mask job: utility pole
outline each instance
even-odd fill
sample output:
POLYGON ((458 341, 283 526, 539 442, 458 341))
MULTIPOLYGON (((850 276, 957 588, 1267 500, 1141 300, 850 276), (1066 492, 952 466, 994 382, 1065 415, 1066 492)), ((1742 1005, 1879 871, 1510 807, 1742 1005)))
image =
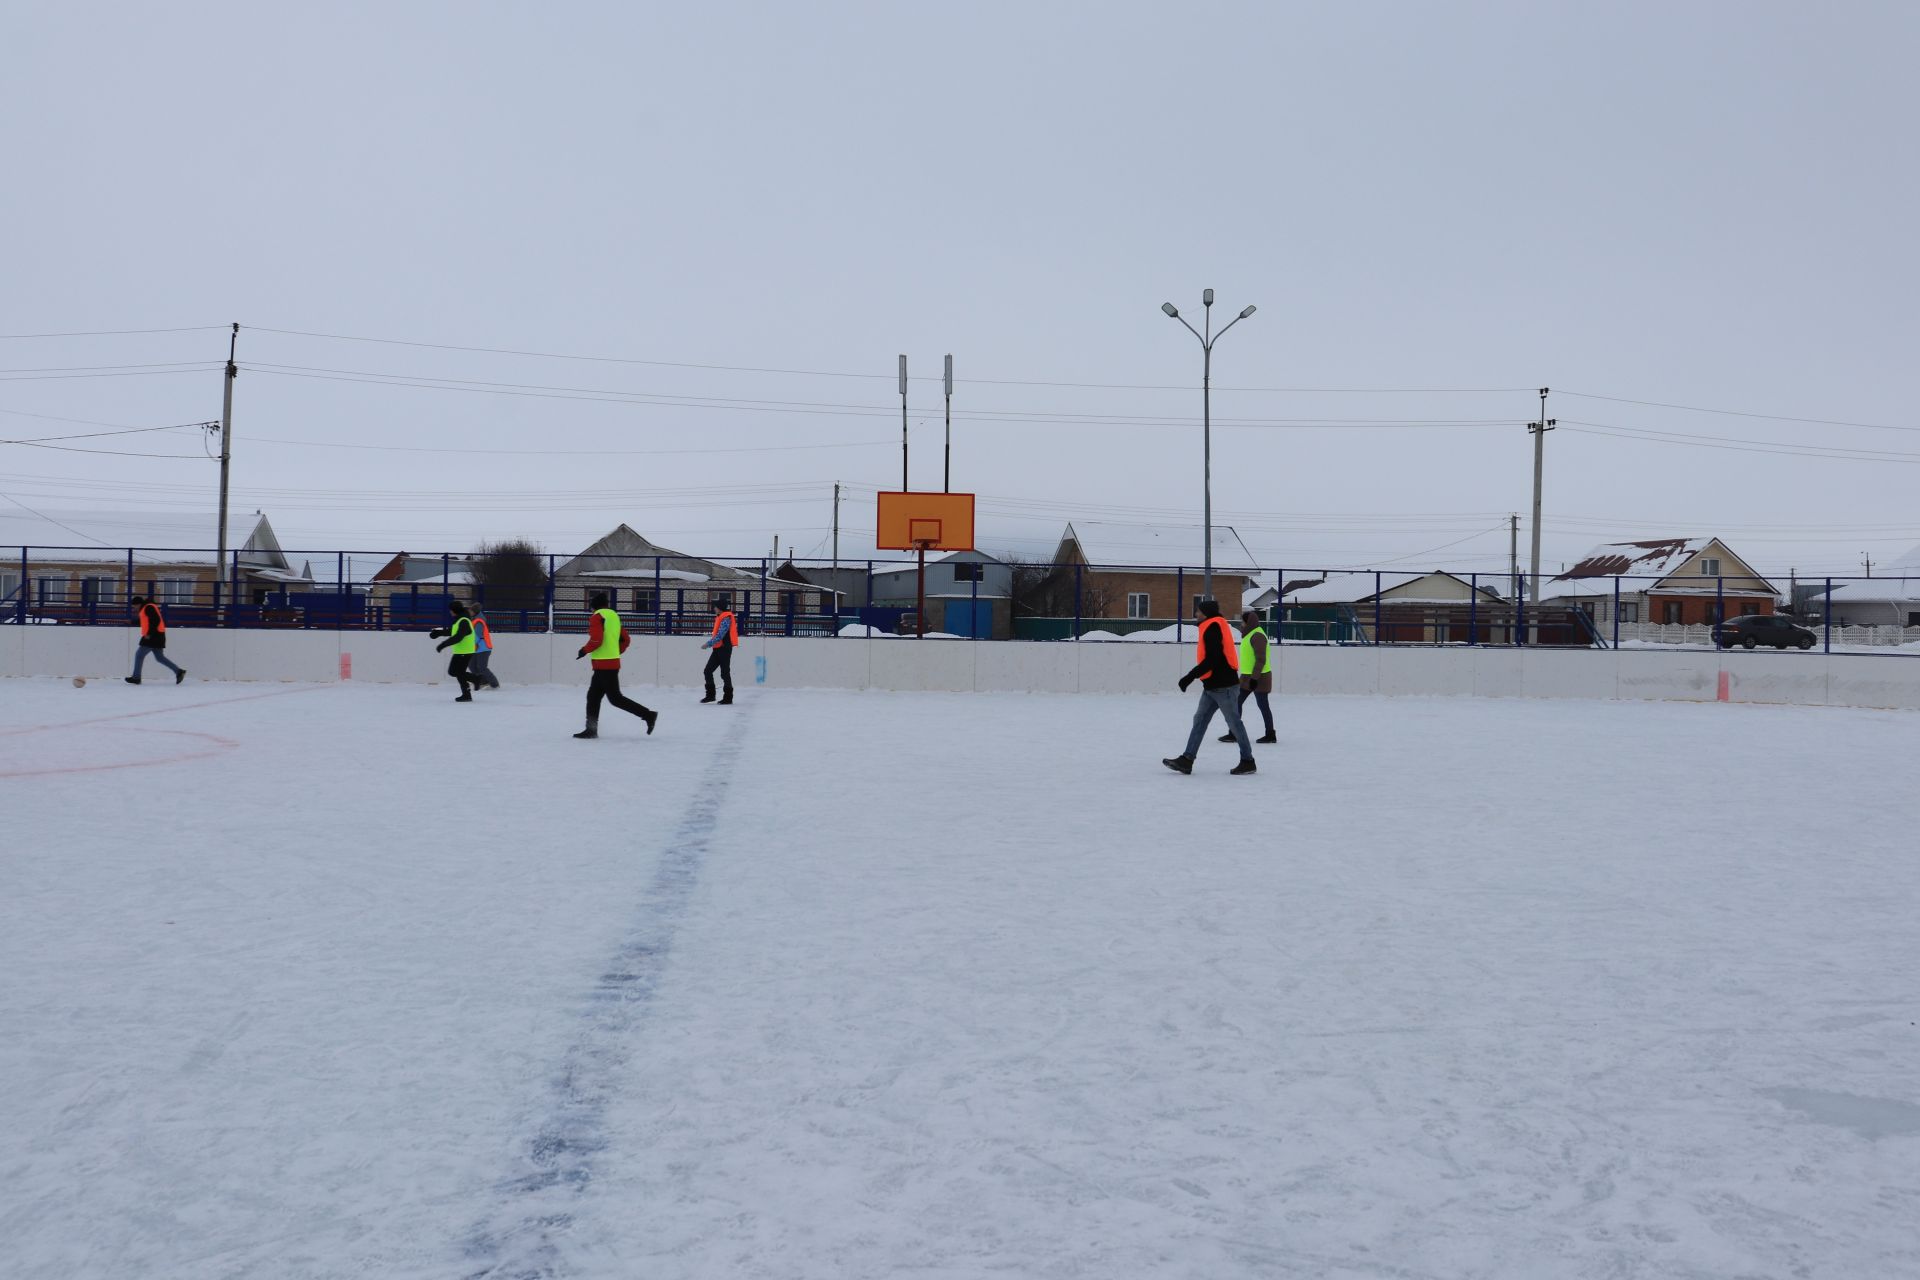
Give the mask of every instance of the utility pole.
POLYGON ((1510 594, 1517 600, 1519 595, 1518 527, 1518 514, 1510 514, 1510 594))
POLYGON ((1863 552, 1863 561, 1866 577, 1871 578, 1871 564, 1870 553, 1863 552))
POLYGON ((221 433, 220 472, 218 512, 216 582, 225 574, 228 532, 229 477, 232 436, 232 406, 237 367, 235 360, 239 327, 236 321, 231 327, 229 358, 225 366, 221 433))
POLYGON ((1547 399, 1551 388, 1541 387, 1538 392, 1541 404, 1539 420, 1529 424, 1529 430, 1534 436, 1534 468, 1529 601, 1538 607, 1540 593, 1541 521, 1544 438, 1545 433, 1557 426, 1557 420, 1546 417, 1547 399))
POLYGON ((943 492, 950 492, 951 448, 951 402, 953 391, 953 357, 949 352, 945 358, 945 465, 943 475, 943 492))
POLYGON ((910 487, 908 481, 908 386, 907 357, 903 352, 898 359, 898 375, 899 391, 902 401, 902 431, 903 469, 901 491, 908 491, 910 487))
POLYGON ((839 556, 839 528, 840 484, 836 481, 833 487, 832 527, 832 552, 833 568, 837 573, 839 556))

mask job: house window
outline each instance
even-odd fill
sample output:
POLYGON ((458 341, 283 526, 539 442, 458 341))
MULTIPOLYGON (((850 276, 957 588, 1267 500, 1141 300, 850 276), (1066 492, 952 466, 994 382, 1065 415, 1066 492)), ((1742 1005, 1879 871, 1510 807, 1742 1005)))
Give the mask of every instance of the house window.
POLYGON ((110 603, 114 596, 115 578, 106 575, 90 574, 81 579, 81 599, 84 604, 96 606, 110 603))
POLYGON ((652 589, 634 589, 633 613, 653 613, 657 611, 658 603, 656 592, 652 589))
POLYGON ((195 594, 195 580, 190 578, 168 578, 159 580, 155 585, 155 595, 159 602, 166 605, 187 604, 193 601, 195 594))
POLYGON ((719 592, 710 594, 710 606, 717 610, 730 610, 732 606, 731 601, 731 594, 726 592, 719 592))
POLYGON ((1127 618, 1142 619, 1150 617, 1150 597, 1148 593, 1127 593, 1127 618))
POLYGON ((797 591, 780 591, 778 598, 779 602, 778 607, 781 614, 794 614, 797 610, 797 591))
POLYGON ((1594 620, 1596 616, 1596 603, 1589 601, 1579 603, 1579 607, 1586 615, 1590 622, 1594 620))
POLYGON ((6 601, 15 596, 20 586, 20 575, 16 572, 0 572, 0 601, 6 601))
POLYGON ((984 582, 984 564, 977 562, 958 562, 953 564, 954 578, 955 582, 984 582))
POLYGON ((1666 624, 1680 624, 1682 620, 1683 601, 1662 601, 1663 621, 1666 624))
POLYGON ((1619 620, 1624 623, 1639 623, 1639 607, 1638 602, 1624 601, 1619 604, 1619 620))
POLYGON ((38 602, 43 605, 52 604, 63 604, 67 599, 69 579, 64 576, 43 576, 38 579, 38 602))
POLYGON ((1717 558, 1704 558, 1699 561, 1699 571, 1702 576, 1719 576, 1721 572, 1721 561, 1717 558))
MULTIPOLYGON (((1905 625, 1910 628, 1915 627, 1920 627, 1920 612, 1908 612, 1905 625)), ((4 578, 0 578, 0 596, 4 596, 4 590, 5 582, 4 578)))

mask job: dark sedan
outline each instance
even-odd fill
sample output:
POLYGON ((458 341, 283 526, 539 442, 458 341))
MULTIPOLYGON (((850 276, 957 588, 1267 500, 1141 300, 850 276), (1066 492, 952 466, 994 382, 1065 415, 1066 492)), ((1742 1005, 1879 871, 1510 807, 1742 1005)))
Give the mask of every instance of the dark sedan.
POLYGON ((1746 615, 1728 619, 1715 630, 1714 641, 1722 650, 1738 644, 1749 650, 1763 644, 1780 649, 1794 647, 1804 650, 1812 649, 1818 638, 1813 631, 1798 625, 1779 615, 1746 615))

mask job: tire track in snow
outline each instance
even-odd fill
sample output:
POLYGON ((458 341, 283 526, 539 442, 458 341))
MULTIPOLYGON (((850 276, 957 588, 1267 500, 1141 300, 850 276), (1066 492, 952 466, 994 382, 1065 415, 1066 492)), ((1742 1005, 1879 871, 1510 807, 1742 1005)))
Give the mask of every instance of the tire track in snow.
POLYGON ((606 1113, 618 1090, 618 1078, 629 1057, 629 1043, 656 998, 672 948, 711 845, 714 828, 742 747, 754 700, 735 705, 740 714, 726 730, 664 852, 654 878, 624 940, 588 994, 581 1027, 554 1075, 545 1118, 527 1144, 526 1170, 496 1185, 500 1199, 468 1234, 463 1246, 470 1268, 465 1280, 551 1280, 571 1272, 560 1253, 560 1239, 575 1230, 574 1203, 593 1181, 599 1157, 607 1149, 606 1113))

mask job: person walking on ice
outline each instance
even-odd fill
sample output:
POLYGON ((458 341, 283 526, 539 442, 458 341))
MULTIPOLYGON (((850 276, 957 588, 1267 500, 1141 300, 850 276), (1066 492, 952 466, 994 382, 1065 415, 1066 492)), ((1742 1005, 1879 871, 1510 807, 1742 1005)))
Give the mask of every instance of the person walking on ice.
POLYGON ((713 596, 712 605, 715 612, 712 635, 702 647, 714 650, 703 671, 705 692, 702 703, 715 703, 715 671, 720 672, 725 695, 719 698, 719 705, 732 705, 734 689, 731 673, 733 650, 739 645, 739 633, 737 621, 724 596, 713 596))
POLYGON ((590 606, 594 611, 590 621, 587 641, 578 651, 576 658, 590 658, 593 669, 587 697, 585 730, 572 736, 578 739, 597 739, 600 707, 603 699, 645 721, 647 734, 651 735, 657 721, 657 713, 623 696, 619 686, 620 656, 630 643, 619 616, 609 605, 609 596, 601 591, 590 598, 590 606))
POLYGON ((469 676, 474 688, 500 689, 500 682, 490 671, 490 660, 493 649, 490 626, 485 618, 482 604, 477 601, 468 607, 469 619, 476 633, 476 648, 469 665, 469 676))
POLYGON ((170 660, 164 653, 167 627, 159 604, 142 596, 131 596, 130 604, 135 608, 139 635, 132 674, 125 678, 126 683, 137 685, 142 684, 142 668, 149 654, 161 665, 174 672, 174 681, 177 685, 185 679, 186 671, 170 660))
POLYGON ((1239 745, 1241 759, 1229 772, 1236 775, 1256 773, 1256 767, 1235 694, 1240 681, 1235 652, 1228 626, 1215 600, 1209 597, 1198 602, 1197 664, 1178 681, 1182 693, 1198 678, 1203 688, 1184 752, 1179 756, 1163 759, 1163 764, 1177 772, 1190 775, 1199 748, 1216 711, 1224 716, 1232 737, 1239 745))
MULTIPOLYGON (((1260 614, 1256 609, 1248 608, 1241 613, 1243 624, 1239 655, 1240 689, 1237 702, 1244 724, 1244 706, 1250 696, 1255 697, 1264 721, 1265 733, 1255 742, 1263 744, 1277 743, 1274 718, 1269 699, 1273 686, 1273 674, 1269 643, 1260 614)), ((1222 742, 1235 741, 1230 732, 1218 738, 1222 742)))
POLYGON ((455 702, 472 702, 469 666, 478 646, 478 636, 462 602, 454 600, 448 605, 455 618, 449 627, 431 630, 430 637, 447 637, 436 647, 437 651, 453 648, 447 673, 458 682, 460 692, 455 702))

